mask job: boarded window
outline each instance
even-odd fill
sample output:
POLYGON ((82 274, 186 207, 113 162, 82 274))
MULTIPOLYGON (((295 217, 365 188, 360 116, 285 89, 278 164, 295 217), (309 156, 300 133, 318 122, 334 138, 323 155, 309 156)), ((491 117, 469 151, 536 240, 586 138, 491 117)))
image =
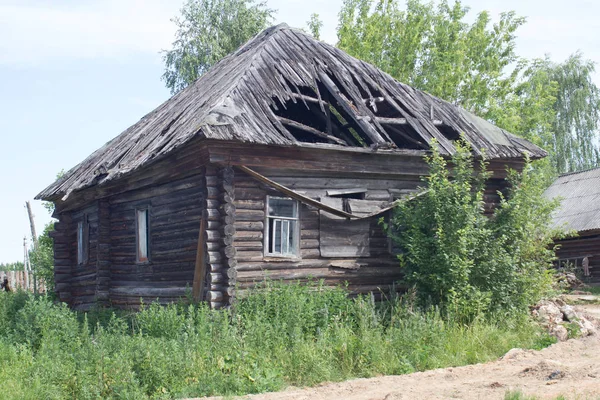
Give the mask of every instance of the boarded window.
MULTIPOLYGON (((321 210, 320 213, 320 251, 322 257, 366 257, 370 256, 370 251, 369 247, 370 241, 370 219, 360 220, 350 220, 336 216, 321 210)), ((344 199, 340 198, 324 197, 320 201, 327 205, 341 210, 344 209, 344 199)))
POLYGON ((78 222, 77 229, 77 264, 82 265, 86 264, 88 260, 89 238, 89 225, 87 219, 87 215, 84 215, 81 221, 78 222))
POLYGON ((267 212, 265 230, 265 255, 271 256, 288 257, 295 257, 298 253, 299 232, 298 213, 298 201, 288 198, 267 196, 267 212))
POLYGON ((149 252, 150 248, 149 243, 149 211, 146 207, 145 209, 136 209, 136 226, 137 262, 142 263, 149 261, 149 252))

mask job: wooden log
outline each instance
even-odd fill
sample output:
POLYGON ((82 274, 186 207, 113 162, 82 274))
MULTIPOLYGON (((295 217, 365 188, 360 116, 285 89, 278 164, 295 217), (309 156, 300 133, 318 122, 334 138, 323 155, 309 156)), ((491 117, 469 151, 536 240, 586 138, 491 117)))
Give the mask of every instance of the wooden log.
POLYGON ((245 221, 262 222, 265 218, 265 214, 264 210, 255 210, 241 209, 236 211, 236 215, 235 217, 237 221, 245 221))
POLYGON ((212 264, 215 263, 219 263, 222 259, 223 258, 220 252, 212 251, 214 252, 209 251, 208 253, 207 251, 207 258, 208 262, 212 264))
POLYGON ((215 230, 207 230, 209 229, 205 230, 205 241, 208 242, 217 242, 221 239, 221 235, 219 231, 215 230))
POLYGON ((219 263, 211 263, 209 266, 211 272, 218 272, 223 270, 224 268, 223 264, 219 263))
POLYGON ((252 251, 242 250, 240 249, 237 253, 237 260, 240 262, 252 262, 261 261, 265 258, 262 251, 252 251))
MULTIPOLYGON (((318 229, 311 229, 313 230, 305 229, 301 229, 301 233, 300 234, 301 240, 315 239, 319 239, 319 234, 320 234, 318 229)), ((317 224, 318 226, 318 221, 317 224)))
POLYGON ((235 221, 235 227, 237 231, 260 231, 260 232, 264 231, 264 225, 263 221, 235 221))
POLYGON ((194 301, 198 301, 202 300, 204 285, 204 281, 206 273, 205 239, 206 223, 205 219, 201 217, 199 232, 198 236, 195 269, 193 281, 192 294, 194 301))
POLYGON ((237 231, 236 226, 233 224, 225 224, 220 227, 218 231, 223 236, 232 236, 236 235, 237 231))
POLYGON ((258 200, 250 200, 238 199, 234 202, 236 209, 262 210, 264 210, 265 206, 265 205, 264 201, 258 200))
POLYGON ((224 296, 222 292, 218 291, 209 291, 208 294, 208 300, 211 302, 221 302, 224 300, 224 296))
POLYGON ((219 221, 207 221, 206 225, 206 229, 215 230, 220 228, 221 226, 221 222, 219 221))
POLYGON ((222 273, 218 272, 211 272, 209 275, 211 284, 221 284, 226 282, 227 280, 225 276, 222 273))
POLYGON ((263 236, 263 232, 261 231, 239 231, 233 236, 234 240, 235 243, 245 241, 255 241, 262 240, 263 236))
POLYGON ((345 146, 349 145, 343 140, 320 131, 314 128, 292 120, 278 116, 279 121, 283 124, 303 131, 307 132, 319 137, 340 145, 345 146))
POLYGON ((250 250, 259 251, 263 249, 263 242, 261 241, 250 241, 246 242, 242 241, 234 241, 234 244, 237 249, 242 250, 250 250))
POLYGON ((303 249, 318 249, 319 247, 319 240, 315 239, 302 239, 300 242, 300 248, 303 249))
POLYGON ((223 248, 223 254, 224 254, 226 258, 231 259, 229 258, 234 258, 236 255, 236 248, 232 245, 228 245, 223 248))

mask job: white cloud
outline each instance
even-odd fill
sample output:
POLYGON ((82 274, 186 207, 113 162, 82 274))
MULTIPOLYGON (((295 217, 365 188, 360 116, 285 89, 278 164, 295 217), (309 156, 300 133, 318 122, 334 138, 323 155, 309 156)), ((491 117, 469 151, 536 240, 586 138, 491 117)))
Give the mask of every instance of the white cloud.
POLYGON ((0 6, 0 64, 36 66, 51 62, 58 62, 63 59, 117 58, 139 53, 157 53, 161 50, 169 47, 174 37, 175 25, 169 20, 177 14, 182 2, 165 0, 135 0, 123 1, 110 0, 106 1, 77 2, 68 7, 57 7, 56 3, 44 5, 25 5, 21 3, 0 6))

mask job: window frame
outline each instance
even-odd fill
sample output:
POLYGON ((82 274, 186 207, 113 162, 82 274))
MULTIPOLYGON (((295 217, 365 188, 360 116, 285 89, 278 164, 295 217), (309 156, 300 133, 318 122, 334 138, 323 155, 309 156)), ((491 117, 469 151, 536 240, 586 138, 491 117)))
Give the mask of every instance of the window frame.
POLYGON ((150 227, 151 213, 151 209, 150 205, 143 206, 136 207, 134 217, 135 231, 136 241, 135 239, 136 255, 136 264, 151 264, 151 231, 150 227), (146 259, 141 261, 140 257, 140 228, 138 216, 138 212, 143 212, 146 211, 146 259))
POLYGON ((265 258, 269 258, 300 259, 300 202, 290 197, 267 195, 265 202, 265 214, 263 238, 263 254, 265 258), (283 221, 296 221, 294 232, 294 241, 295 253, 275 253, 269 252, 269 245, 271 240, 270 223, 269 219, 275 219, 283 221), (290 200, 295 202, 296 217, 289 217, 269 216, 269 204, 271 199, 290 200))
POLYGON ((77 259, 77 266, 86 266, 89 262, 89 223, 87 214, 83 214, 81 219, 77 223, 76 237, 77 243, 77 251, 76 255, 77 259))

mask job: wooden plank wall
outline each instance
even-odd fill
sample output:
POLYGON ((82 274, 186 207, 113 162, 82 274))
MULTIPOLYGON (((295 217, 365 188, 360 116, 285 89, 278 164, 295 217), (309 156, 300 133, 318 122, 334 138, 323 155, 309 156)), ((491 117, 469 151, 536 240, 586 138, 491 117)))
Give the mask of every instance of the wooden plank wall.
MULTIPOLYGON (((302 204, 300 210, 300 260, 270 259, 263 256, 263 237, 265 217, 265 200, 267 195, 282 195, 259 183, 254 179, 236 170, 235 181, 235 204, 236 212, 235 227, 236 233, 234 243, 236 251, 237 265, 230 274, 234 274, 239 289, 244 290, 252 287, 266 277, 273 280, 296 281, 306 281, 310 279, 323 279, 327 285, 339 285, 348 282, 348 288, 354 293, 367 293, 373 291, 385 290, 402 276, 395 257, 390 255, 387 236, 374 217, 371 222, 370 256, 362 258, 322 258, 319 247, 320 241, 319 210, 302 204)), ((391 200, 391 195, 387 188, 402 189, 414 189, 421 183, 413 177, 398 180, 367 178, 356 178, 352 176, 326 176, 316 173, 312 176, 292 171, 261 169, 262 174, 282 184, 315 198, 325 196, 327 189, 343 189, 355 187, 367 187, 366 199, 391 200)))
POLYGON ((583 234, 579 237, 557 241, 560 246, 556 253, 557 257, 560 259, 576 258, 588 256, 590 273, 590 283, 600 284, 600 232, 596 231, 583 234))
POLYGON ((80 309, 90 309, 96 302, 97 261, 98 239, 98 206, 97 202, 85 208, 75 211, 71 213, 72 224, 69 225, 70 229, 69 234, 71 269, 70 285, 71 299, 70 303, 73 308, 80 309), (88 248, 87 257, 84 263, 79 266, 77 262, 77 234, 78 222, 83 220, 87 217, 88 231, 88 248))
POLYGON ((54 265, 55 291, 58 298, 61 302, 70 303, 71 299, 71 289, 70 285, 71 275, 71 270, 73 262, 71 246, 73 242, 71 227, 72 220, 70 213, 62 213, 57 215, 58 220, 54 225, 54 230, 50 234, 53 239, 54 245, 54 265))
POLYGON ((205 196, 203 173, 198 175, 152 187, 125 193, 111 197, 110 204, 110 285, 109 295, 112 305, 125 308, 138 307, 141 299, 145 304, 159 299, 161 303, 177 301, 186 295, 186 289, 191 292, 200 222, 205 196), (149 207, 150 251, 150 262, 141 264, 136 262, 136 246, 135 209, 141 207, 149 207))

